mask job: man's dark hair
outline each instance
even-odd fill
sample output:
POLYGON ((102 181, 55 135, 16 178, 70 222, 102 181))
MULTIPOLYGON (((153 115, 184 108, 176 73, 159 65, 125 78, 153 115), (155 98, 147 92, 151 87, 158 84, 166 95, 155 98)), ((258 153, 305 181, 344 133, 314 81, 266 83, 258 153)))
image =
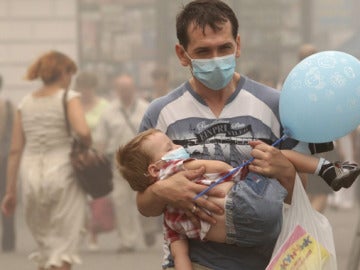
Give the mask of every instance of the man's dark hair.
POLYGON ((232 34, 235 40, 238 34, 238 21, 236 16, 232 9, 225 3, 219 0, 195 0, 184 6, 182 10, 177 16, 176 23, 177 37, 180 44, 186 49, 189 43, 188 30, 189 24, 194 23, 198 27, 202 29, 204 34, 206 26, 210 26, 214 31, 219 31, 222 29, 222 25, 228 21, 229 21, 232 27, 232 34))

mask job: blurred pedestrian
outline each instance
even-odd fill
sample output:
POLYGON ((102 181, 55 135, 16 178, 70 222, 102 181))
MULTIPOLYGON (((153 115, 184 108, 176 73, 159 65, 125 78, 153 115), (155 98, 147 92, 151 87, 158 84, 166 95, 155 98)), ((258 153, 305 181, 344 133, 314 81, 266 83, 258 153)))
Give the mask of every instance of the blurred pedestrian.
MULTIPOLYGON (((0 97, 0 200, 2 199, 5 193, 6 185, 7 164, 8 160, 9 148, 11 139, 14 114, 14 109, 12 104, 9 100, 5 100, 0 97)), ((15 231, 14 216, 7 217, 1 213, 2 227, 2 239, 1 243, 2 251, 7 252, 13 251, 15 248, 15 231)), ((2 77, 0 74, 0 92, 2 88, 2 77)))
MULTIPOLYGON (((323 181, 317 181, 320 179, 318 175, 314 174, 309 174, 308 177, 307 188, 307 192, 311 203, 314 209, 320 212, 324 212, 327 206, 328 196, 333 193, 332 189, 323 181)), ((333 142, 326 142, 328 143, 309 144, 312 153, 319 153, 315 156, 324 158, 327 160, 338 160, 338 155, 334 147, 333 142)), ((305 43, 300 46, 298 52, 298 60, 299 62, 313 54, 318 52, 317 48, 313 44, 305 43)), ((342 192, 341 190, 336 193, 342 192)))
MULTIPOLYGON (((332 194, 328 201, 330 206, 338 210, 343 209, 349 209, 353 208, 355 204, 356 190, 356 182, 353 186, 348 189, 343 189, 338 192, 332 194)), ((355 140, 357 131, 354 131, 341 138, 336 141, 336 148, 339 154, 341 160, 349 160, 350 162, 354 162, 356 158, 355 157, 355 149, 356 145, 355 140)))
MULTIPOLYGON (((37 59, 28 69, 26 79, 31 80, 40 79, 43 84, 36 90, 24 97, 20 103, 16 112, 9 158, 6 194, 2 202, 2 210, 5 215, 11 215, 15 212, 17 194, 16 190, 18 170, 22 181, 23 201, 26 222, 37 244, 38 251, 30 255, 30 259, 36 261, 40 270, 50 269, 55 270, 70 270, 72 265, 81 261, 78 252, 78 245, 85 225, 86 197, 73 175, 69 154, 72 140, 67 131, 63 102, 64 95, 77 68, 73 60, 61 52, 50 51, 37 59)), ((79 96, 75 91, 68 90, 67 103, 68 117, 72 130, 84 146, 90 146, 91 142, 90 131, 86 122, 79 96)))
MULTIPOLYGON (((100 150, 104 152, 113 160, 119 145, 124 144, 136 134, 143 115, 148 106, 146 101, 138 97, 137 89, 133 77, 126 74, 118 75, 114 80, 114 87, 116 99, 111 103, 109 108, 105 111, 100 120, 95 133, 94 138, 100 150)), ((114 182, 113 199, 117 228, 120 240, 118 252, 130 252, 145 249, 144 232, 140 220, 140 216, 137 210, 135 200, 135 194, 130 188, 126 181, 122 178, 114 167, 114 182)))
MULTIPOLYGON (((97 125, 104 110, 108 107, 109 103, 106 99, 98 95, 98 79, 95 73, 84 71, 77 76, 75 82, 75 90, 81 93, 81 102, 84 109, 86 121, 90 129, 92 136, 93 136, 97 125)), ((89 216, 87 224, 89 232, 89 240, 88 247, 90 251, 95 251, 99 249, 98 242, 98 233, 111 231, 114 227, 114 218, 112 201, 108 195, 97 199, 89 199, 89 216)))
POLYGON ((85 71, 80 73, 76 78, 75 83, 75 90, 81 93, 81 102, 85 113, 85 117, 92 134, 94 132, 99 121, 100 117, 105 109, 109 106, 109 102, 98 94, 98 82, 97 75, 94 73, 85 71))
POLYGON ((251 79, 263 84, 275 89, 279 88, 278 87, 278 80, 277 76, 274 71, 270 68, 262 68, 261 70, 258 68, 254 68, 245 73, 247 74, 245 75, 251 79))
POLYGON ((170 90, 169 79, 169 70, 164 67, 157 67, 152 71, 151 75, 153 84, 153 90, 151 94, 153 99, 166 95, 170 90))
POLYGON ((304 43, 299 47, 298 54, 298 60, 299 62, 311 55, 317 53, 318 51, 314 44, 308 43, 304 43))

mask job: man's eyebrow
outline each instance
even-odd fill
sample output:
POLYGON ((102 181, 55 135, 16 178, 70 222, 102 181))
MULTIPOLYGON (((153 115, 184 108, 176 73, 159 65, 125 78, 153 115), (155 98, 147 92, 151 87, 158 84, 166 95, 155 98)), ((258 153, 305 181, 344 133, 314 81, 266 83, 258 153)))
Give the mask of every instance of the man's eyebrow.
POLYGON ((209 47, 197 47, 199 48, 195 48, 194 51, 194 52, 198 53, 196 52, 207 51, 209 50, 209 47))
POLYGON ((230 46, 233 47, 233 43, 232 42, 229 42, 222 44, 218 47, 226 47, 230 46))
MULTIPOLYGON (((199 52, 206 51, 210 50, 210 47, 204 46, 202 47, 198 47, 194 49, 194 52, 199 52)), ((230 47, 234 47, 233 43, 231 42, 227 42, 222 44, 221 43, 218 47, 217 45, 218 48, 230 47)))

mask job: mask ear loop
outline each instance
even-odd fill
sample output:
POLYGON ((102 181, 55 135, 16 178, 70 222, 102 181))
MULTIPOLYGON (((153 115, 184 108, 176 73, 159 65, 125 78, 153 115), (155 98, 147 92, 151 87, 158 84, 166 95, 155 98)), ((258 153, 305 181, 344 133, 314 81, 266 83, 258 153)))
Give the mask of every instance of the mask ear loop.
POLYGON ((191 63, 189 67, 190 71, 192 75, 193 76, 194 76, 193 71, 192 63, 193 61, 193 57, 192 59, 186 51, 184 47, 182 45, 182 47, 184 51, 185 56, 189 59, 191 63))
POLYGON ((189 59, 191 61, 194 59, 190 57, 190 56, 182 45, 181 44, 182 50, 183 48, 184 53, 189 59))

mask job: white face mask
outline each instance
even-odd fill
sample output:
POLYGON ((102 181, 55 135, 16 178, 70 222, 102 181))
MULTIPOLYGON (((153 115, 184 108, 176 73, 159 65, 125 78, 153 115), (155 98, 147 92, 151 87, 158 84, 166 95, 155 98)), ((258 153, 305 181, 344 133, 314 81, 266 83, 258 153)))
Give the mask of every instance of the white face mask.
POLYGON ((161 159, 161 160, 166 161, 181 159, 186 159, 190 158, 190 156, 188 152, 183 148, 185 147, 180 147, 178 148, 173 150, 165 154, 161 159))
POLYGON ((192 70, 193 76, 197 79, 207 87, 215 91, 220 90, 226 87, 229 83, 233 77, 235 70, 236 64, 236 60, 235 53, 221 57, 218 57, 206 59, 192 59, 185 51, 185 53, 192 63, 192 70))

